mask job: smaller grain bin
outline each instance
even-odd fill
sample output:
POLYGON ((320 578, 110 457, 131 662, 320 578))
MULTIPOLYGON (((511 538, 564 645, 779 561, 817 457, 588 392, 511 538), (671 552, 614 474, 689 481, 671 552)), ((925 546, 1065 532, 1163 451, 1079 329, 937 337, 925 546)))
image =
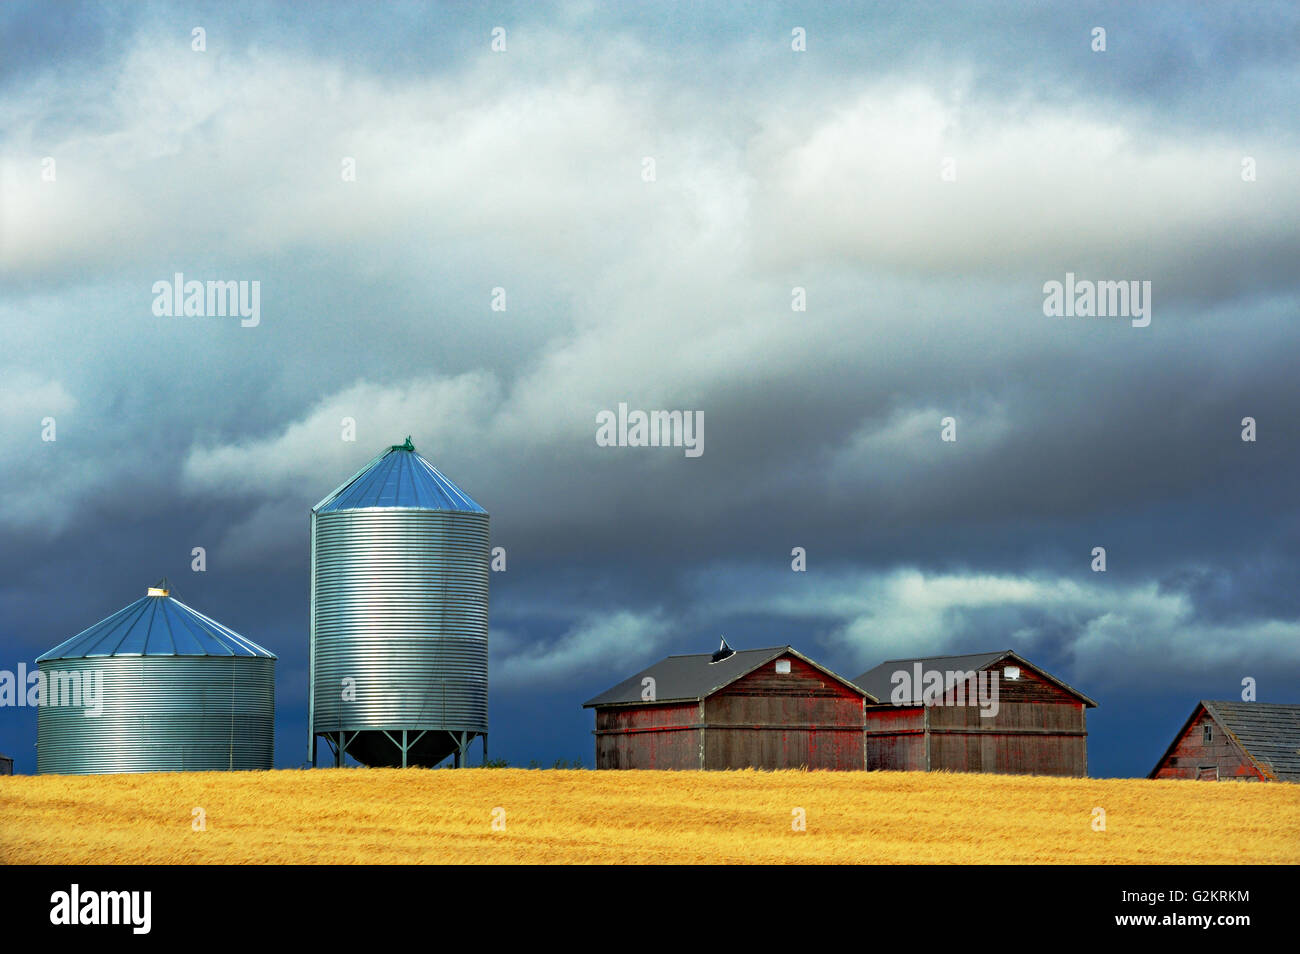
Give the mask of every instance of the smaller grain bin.
POLYGON ((274 654, 172 597, 165 580, 148 589, 145 596, 37 658, 42 698, 38 713, 37 772, 44 774, 92 774, 158 771, 263 770, 272 768, 274 743, 274 654))

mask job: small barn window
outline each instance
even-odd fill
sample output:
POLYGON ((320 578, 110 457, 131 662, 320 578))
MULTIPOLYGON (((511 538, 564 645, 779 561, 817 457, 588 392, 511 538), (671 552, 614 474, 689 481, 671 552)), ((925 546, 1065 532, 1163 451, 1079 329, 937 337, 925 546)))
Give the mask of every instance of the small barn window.
POLYGON ((1209 722, 1203 725, 1203 744, 1210 744, 1213 740, 1212 726, 1209 722))
POLYGON ((1020 678, 1021 672, 1019 667, 1009 666, 1004 669, 1004 678, 1008 680, 1016 680, 1020 678))
POLYGON ((779 674, 789 674, 791 671, 791 664, 789 659, 780 659, 775 662, 775 672, 779 674))

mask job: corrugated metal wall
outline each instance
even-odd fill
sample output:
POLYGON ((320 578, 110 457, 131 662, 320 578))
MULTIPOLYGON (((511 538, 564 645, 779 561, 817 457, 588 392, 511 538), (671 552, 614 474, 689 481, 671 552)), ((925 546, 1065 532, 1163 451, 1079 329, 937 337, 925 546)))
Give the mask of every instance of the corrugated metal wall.
MULTIPOLYGON (((315 513, 313 568, 313 729, 316 733, 364 730, 440 730, 479 733, 487 731, 489 523, 487 514, 389 508, 315 513)), ((442 739, 425 738, 417 761, 441 760, 452 748, 442 739), (429 746, 447 749, 439 756, 429 746)), ((385 749, 377 743, 368 748, 363 740, 353 754, 385 749)))
POLYGON ((131 657, 125 656, 54 660, 38 664, 46 675, 47 703, 39 708, 37 773, 82 774, 159 771, 264 770, 272 768, 274 749, 274 659, 259 657, 131 657), (82 681, 102 672, 102 714, 91 717, 85 705, 57 705, 54 673, 75 673, 82 681))

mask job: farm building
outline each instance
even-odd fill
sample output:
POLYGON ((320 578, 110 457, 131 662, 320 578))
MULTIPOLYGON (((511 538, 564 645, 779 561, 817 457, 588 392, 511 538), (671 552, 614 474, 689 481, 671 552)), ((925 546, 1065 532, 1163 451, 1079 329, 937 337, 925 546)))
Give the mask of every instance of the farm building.
POLYGON ((1162 779, 1274 781, 1300 782, 1300 706, 1252 702, 1200 701, 1148 777, 1162 779))
POLYGON ((900 659, 885 662, 853 680, 869 696, 864 715, 864 765, 867 770, 935 770, 1084 777, 1087 773, 1086 709, 1097 706, 1094 701, 1012 651, 966 655, 900 659))
POLYGON ((13 759, 0 753, 0 775, 13 775, 13 759))
POLYGON ((584 703, 595 711, 596 763, 597 769, 777 769, 796 768, 848 770, 863 768, 862 717, 866 694, 858 687, 787 646, 734 652, 724 641, 716 654, 670 656, 584 703))

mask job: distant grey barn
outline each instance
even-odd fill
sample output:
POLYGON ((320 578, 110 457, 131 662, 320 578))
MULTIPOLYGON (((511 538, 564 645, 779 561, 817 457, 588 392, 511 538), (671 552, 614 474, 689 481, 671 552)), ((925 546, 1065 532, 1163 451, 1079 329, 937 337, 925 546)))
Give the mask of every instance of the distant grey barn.
POLYGON ((628 678, 583 704, 595 710, 596 762, 597 769, 798 769, 862 769, 862 720, 866 694, 852 683, 787 646, 733 652, 724 642, 717 653, 671 656, 628 678))
POLYGON ((13 775, 13 759, 0 753, 0 775, 13 775))
POLYGON ((870 698, 864 712, 864 763, 867 770, 955 771, 1083 777, 1087 774, 1086 709, 1097 706, 1092 699, 1012 651, 964 655, 908 658, 888 661, 860 675, 854 681, 870 698), (997 677, 997 711, 985 717, 979 704, 978 685, 981 680, 991 688, 993 674, 997 677), (925 673, 941 673, 942 695, 928 703, 923 692, 925 673))
POLYGON ((1162 779, 1274 781, 1300 782, 1300 705, 1252 702, 1203 700, 1199 702, 1148 777, 1162 779))

